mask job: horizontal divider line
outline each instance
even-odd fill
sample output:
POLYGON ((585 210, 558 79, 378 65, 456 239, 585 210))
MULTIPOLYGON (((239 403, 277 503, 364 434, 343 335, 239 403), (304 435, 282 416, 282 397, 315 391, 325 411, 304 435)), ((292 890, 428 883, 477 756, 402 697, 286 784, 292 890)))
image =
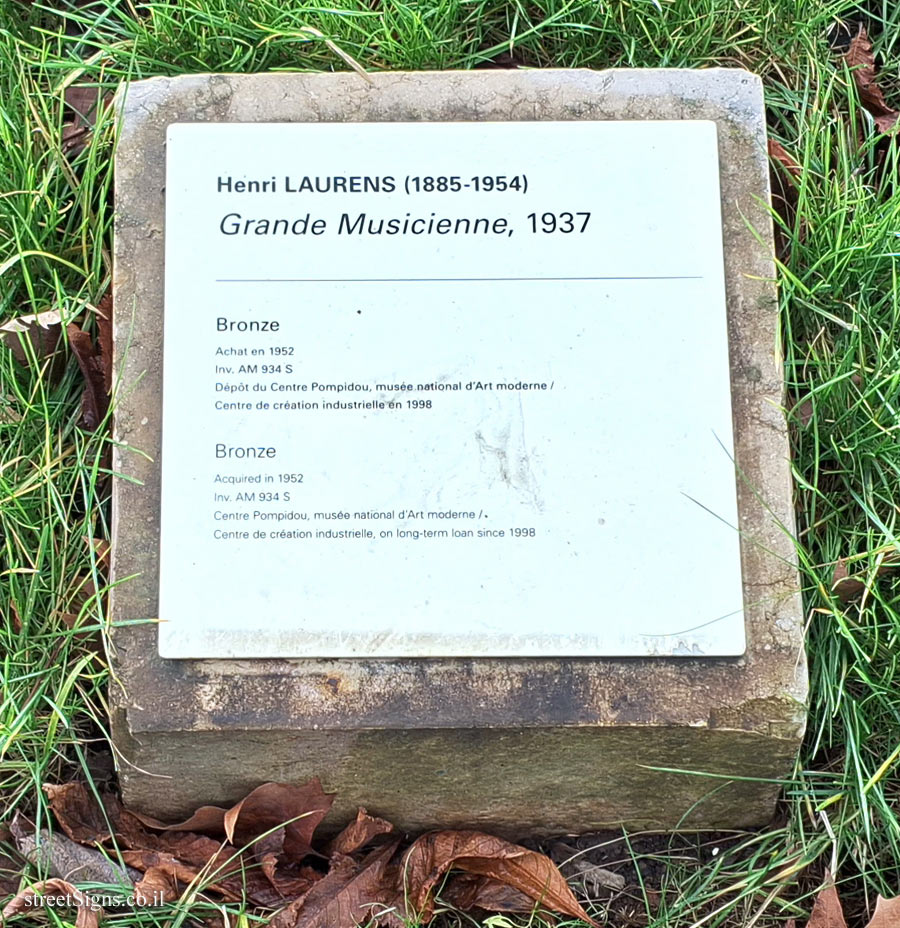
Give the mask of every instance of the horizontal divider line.
POLYGON ((258 278, 216 279, 216 283, 269 283, 300 282, 304 283, 385 282, 491 282, 514 281, 572 281, 637 280, 698 280, 704 278, 700 275, 676 275, 674 276, 596 276, 574 277, 465 277, 443 278, 258 278))

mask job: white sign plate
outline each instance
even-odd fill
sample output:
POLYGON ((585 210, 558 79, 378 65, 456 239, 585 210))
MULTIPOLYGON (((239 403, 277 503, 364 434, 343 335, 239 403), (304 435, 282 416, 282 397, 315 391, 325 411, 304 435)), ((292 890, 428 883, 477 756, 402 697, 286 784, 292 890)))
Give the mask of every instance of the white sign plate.
POLYGON ((716 130, 714 122, 573 122, 526 123, 178 124, 168 128, 166 266, 159 649, 164 657, 730 656, 745 650, 730 397, 716 130))

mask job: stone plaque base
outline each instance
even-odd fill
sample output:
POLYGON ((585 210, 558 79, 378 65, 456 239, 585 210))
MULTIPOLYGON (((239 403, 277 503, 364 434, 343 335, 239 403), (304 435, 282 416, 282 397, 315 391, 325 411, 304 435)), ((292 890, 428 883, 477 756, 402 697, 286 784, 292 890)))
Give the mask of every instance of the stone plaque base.
MULTIPOLYGON (((202 803, 230 803, 264 780, 299 781, 315 776, 339 795, 328 823, 335 828, 361 805, 409 830, 472 824, 510 835, 588 830, 622 823, 643 827, 748 827, 771 817, 780 778, 788 775, 803 731, 806 674, 802 643, 802 614, 792 540, 793 514, 778 335, 764 114, 760 81, 740 70, 550 71, 372 74, 370 84, 356 74, 200 75, 135 82, 121 95, 122 123, 116 170, 115 310, 116 368, 121 377, 115 420, 115 481, 111 609, 114 632, 116 681, 112 723, 125 801, 157 816, 183 816, 202 803), (158 611, 165 140, 168 125, 179 122, 578 120, 715 120, 718 131, 732 390, 747 647, 742 658, 542 658, 166 660, 158 656, 154 617, 158 611)), ((678 526, 661 526, 648 537, 646 583, 654 583, 653 560, 679 557, 678 526)), ((617 580, 596 563, 597 596, 617 580)), ((698 572, 695 598, 702 605, 705 578, 698 572)), ((266 622, 263 608, 247 622, 266 622)))

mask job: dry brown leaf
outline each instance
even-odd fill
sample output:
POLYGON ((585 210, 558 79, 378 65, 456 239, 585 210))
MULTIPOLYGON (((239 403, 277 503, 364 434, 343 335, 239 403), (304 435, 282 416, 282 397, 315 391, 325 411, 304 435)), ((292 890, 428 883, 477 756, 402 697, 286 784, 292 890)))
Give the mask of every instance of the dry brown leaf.
POLYGON ((314 912, 322 910, 330 899, 338 895, 359 872, 359 864, 349 857, 333 859, 330 870, 315 887, 306 894, 296 899, 278 913, 270 920, 268 928, 297 928, 303 908, 308 904, 307 915, 312 916, 314 912))
POLYGON ((282 905, 286 901, 295 899, 306 894, 310 889, 324 877, 323 873, 307 866, 296 868, 278 867, 269 881, 279 897, 277 902, 268 904, 272 908, 282 905))
POLYGON ((319 879, 320 874, 309 868, 282 866, 271 870, 271 879, 265 874, 251 854, 240 852, 216 839, 194 832, 176 831, 156 822, 161 834, 152 833, 154 819, 126 811, 114 796, 102 794, 102 809, 82 783, 45 787, 54 813, 64 830, 74 840, 90 845, 110 841, 110 828, 105 821, 107 816, 128 864, 142 871, 161 867, 185 884, 201 873, 208 887, 234 900, 245 897, 256 905, 276 907, 306 891, 319 879))
MULTIPOLYGON (((22 632, 24 626, 21 619, 17 605, 14 601, 10 600, 8 604, 12 621, 12 627, 15 633, 18 634, 22 632)), ((6 618, 0 610, 0 614, 4 619, 6 618)))
MULTIPOLYGON (((137 834, 123 834, 124 841, 134 847, 170 854, 197 870, 207 867, 216 871, 216 875, 225 874, 240 868, 243 862, 241 857, 236 851, 209 837, 189 832, 170 833, 162 835, 154 835, 149 833, 137 834)), ((122 835, 122 831, 117 829, 117 834, 122 835)))
POLYGON ((111 394, 113 381, 113 337, 112 316, 113 308, 111 291, 107 291, 98 303, 96 315, 98 352, 104 380, 104 389, 107 394, 111 394))
POLYGON ((60 310, 46 310, 39 313, 15 317, 0 326, 0 339, 11 351, 14 357, 22 364, 27 364, 30 355, 22 343, 22 339, 29 340, 36 358, 42 359, 52 354, 57 349, 61 333, 61 319, 62 315, 60 310))
POLYGON ((888 105, 876 80, 875 60, 865 27, 860 23, 859 32, 850 42, 845 58, 848 66, 851 70, 863 106, 873 115, 877 128, 882 132, 888 132, 896 125, 900 114, 888 105))
MULTIPOLYGON (((23 869, 22 864, 7 853, 4 849, 0 846, 0 899, 13 895, 18 891, 23 869)), ((13 836, 4 826, 0 825, 0 841, 9 842, 13 836)))
MULTIPOLYGON (((856 575, 850 575, 847 564, 847 559, 841 558, 836 562, 832 582, 832 589, 841 601, 846 604, 851 602, 863 594, 868 585, 856 575)), ((888 553, 883 558, 875 574, 877 578, 900 568, 900 554, 894 553, 888 553)))
POLYGON ((772 138, 768 138, 768 155, 780 163, 792 177, 797 178, 802 175, 802 168, 798 163, 786 150, 780 142, 772 138))
POLYGON ((818 894, 806 928, 847 928, 840 899, 831 873, 826 869, 825 878, 825 884, 818 894))
MULTIPOLYGON (((185 821, 174 824, 165 824, 146 815, 137 815, 141 822, 154 829, 164 831, 192 831, 225 836, 235 846, 249 844, 264 833, 292 819, 298 819, 282 829, 280 854, 288 861, 298 862, 311 851, 310 842, 315 829, 330 809, 335 796, 324 793, 317 778, 301 786, 276 783, 263 784, 229 809, 213 806, 201 807, 185 821)), ((272 845, 268 844, 267 850, 271 851, 272 845)))
POLYGON ((349 857, 336 857, 328 874, 311 888, 308 893, 275 915, 268 928, 348 928, 365 924, 378 917, 379 921, 397 925, 405 924, 401 917, 402 896, 397 893, 397 871, 389 865, 400 841, 394 841, 384 847, 374 850, 359 865, 349 857))
POLYGON ((276 831, 261 838, 254 842, 251 847, 252 856, 258 863, 263 874, 274 887, 276 885, 278 861, 283 846, 284 836, 283 829, 277 829, 276 831))
MULTIPOLYGON (((166 835, 146 835, 147 844, 157 843, 157 848, 139 847, 122 851, 123 858, 128 865, 146 872, 155 869, 161 869, 183 884, 192 883, 198 876, 205 890, 217 892, 233 902, 246 898, 254 904, 266 907, 276 907, 283 904, 286 898, 292 898, 280 887, 273 887, 254 862, 229 847, 224 847, 207 837, 189 833, 171 833, 166 835)), ((306 879, 296 888, 304 892, 313 881, 306 879)), ((295 884, 285 880, 286 888, 295 884)))
MULTIPOLYGON (((53 614, 73 633, 72 639, 82 645, 85 650, 91 652, 93 661, 97 662, 98 669, 105 667, 104 656, 104 648, 102 631, 96 627, 90 630, 78 626, 95 624, 96 620, 90 614, 80 611, 79 613, 63 612, 53 614)), ((79 596, 82 603, 87 602, 89 595, 79 596)))
POLYGON ((110 542, 106 539, 85 535, 81 537, 89 547, 93 548, 98 566, 107 566, 109 556, 111 548, 110 542))
POLYGON ((147 869, 140 881, 135 884, 134 893, 136 904, 140 906, 157 905, 179 899, 181 894, 178 886, 177 879, 173 871, 166 867, 153 867, 147 869))
POLYGON ((99 111, 102 107, 108 104, 111 98, 110 94, 103 94, 101 88, 95 87, 68 86, 64 94, 64 102, 66 118, 62 128, 62 148, 65 153, 76 155, 86 147, 91 133, 95 125, 99 111))
POLYGON ((62 829, 68 837, 77 842, 90 845, 107 841, 110 837, 110 823, 118 817, 120 810, 118 802, 113 796, 103 795, 103 808, 98 804, 93 794, 80 781, 60 785, 44 784, 43 789, 50 802, 50 807, 62 829))
POLYGON ((427 918, 433 907, 433 891, 439 880, 451 869, 458 869, 497 880, 526 894, 541 907, 582 919, 592 925, 596 924, 582 908, 555 864, 546 856, 493 836, 473 831, 442 831, 425 835, 416 840, 404 856, 403 867, 404 888, 416 913, 421 913, 427 918))
POLYGON ((879 895, 877 899, 874 913, 866 928, 898 928, 900 925, 900 896, 896 896, 891 898, 886 898, 879 895))
POLYGON ((312 835, 333 804, 334 795, 324 793, 318 778, 300 786, 282 783, 266 783, 255 789, 246 797, 226 812, 224 819, 225 833, 231 843, 242 846, 275 827, 288 822, 284 827, 282 855, 285 861, 298 862, 310 852, 312 835))
POLYGON ((98 928, 102 910, 99 906, 95 906, 87 896, 70 883, 59 879, 51 879, 33 885, 19 892, 3 909, 2 915, 4 919, 27 912, 41 904, 40 900, 49 896, 63 896, 75 903, 77 911, 76 928, 98 928))
POLYGON ((326 875, 298 863, 309 852, 314 828, 330 808, 333 797, 323 792, 318 780, 304 785, 264 784, 231 808, 205 807, 175 827, 125 810, 114 796, 102 795, 99 802, 82 783, 45 787, 55 816, 69 837, 86 845, 108 842, 114 833, 126 864, 144 873, 135 890, 147 900, 176 898, 187 884, 195 883, 230 900, 247 900, 253 904, 273 908, 288 903, 272 921, 273 928, 345 928, 374 919, 398 927, 411 916, 427 922, 433 914, 435 889, 450 870, 465 870, 466 877, 454 876, 447 884, 448 900, 460 907, 522 912, 540 908, 579 918, 592 924, 552 861, 543 855, 478 832, 445 831, 418 838, 399 863, 397 838, 370 852, 360 863, 350 856, 374 838, 391 831, 391 824, 360 809, 356 819, 327 846, 331 852, 331 869, 326 875), (222 840, 190 830, 184 827, 202 828, 222 836, 222 840), (226 842, 227 837, 248 849, 237 850, 226 842), (298 816, 299 820, 283 826, 284 819, 298 816))
MULTIPOLYGON (((200 877, 204 889, 220 893, 230 901, 240 901, 244 894, 244 887, 240 880, 236 883, 228 875, 234 875, 235 867, 222 860, 220 873, 219 861, 214 857, 205 862, 189 865, 169 852, 144 849, 122 850, 122 856, 125 863, 144 872, 143 878, 135 885, 135 893, 151 900, 154 893, 162 893, 164 901, 171 901, 180 897, 179 883, 186 885, 192 883, 200 877)), ((246 886, 248 898, 252 887, 246 886)))
POLYGON ((457 874, 450 879, 440 894, 440 900, 462 911, 468 911, 475 908, 491 911, 526 913, 532 912, 536 907, 535 901, 524 893, 508 885, 489 878, 472 874, 457 874))
POLYGON ((105 388, 105 377, 102 360, 94 342, 88 333, 71 322, 67 327, 67 335, 70 346, 76 357, 84 379, 81 416, 84 427, 92 431, 98 427, 105 417, 109 404, 109 398, 105 388))
POLYGON ((836 564, 833 575, 832 588, 842 602, 848 603, 860 595, 866 588, 865 584, 857 578, 849 576, 846 559, 840 558, 836 564))
POLYGON ((153 829, 163 831, 186 831, 220 835, 224 837, 224 817, 228 809, 214 806, 201 806, 187 820, 174 824, 167 824, 150 816, 135 812, 134 816, 145 825, 153 829))
MULTIPOLYGON (((796 180, 802 173, 802 168, 777 140, 770 138, 768 142, 768 153, 771 158, 783 166, 784 171, 770 171, 773 206, 784 224, 775 224, 775 232, 777 252, 780 257, 787 258, 789 249, 789 239, 783 229, 794 229, 796 224, 798 195, 796 180)), ((806 235, 806 225, 802 218, 795 235, 801 243, 806 235)))
MULTIPOLYGON (((142 884, 152 872, 150 882, 160 882, 158 889, 162 889, 164 884, 174 890, 176 880, 186 884, 194 880, 202 868, 189 866, 169 853, 144 849, 131 849, 121 851, 123 861, 129 866, 143 872, 142 878, 135 888, 147 889, 142 884), (167 875, 164 881, 159 875, 164 873, 167 875)), ((175 895, 167 894, 166 900, 177 898, 177 892, 175 895)))
POLYGON ((377 835, 390 833, 393 829, 392 824, 381 818, 370 816, 364 808, 359 808, 357 818, 349 824, 326 846, 325 853, 330 857, 337 855, 350 855, 363 847, 377 835))
POLYGON ((806 399, 799 401, 792 407, 791 412, 793 416, 797 419, 802 428, 806 428, 812 420, 814 414, 814 410, 812 402, 808 397, 806 399))
MULTIPOLYGON (((113 834, 123 848, 170 851, 169 847, 161 847, 155 836, 147 832, 137 817, 123 808, 117 797, 109 793, 99 793, 99 799, 80 781, 59 785, 45 784, 43 788, 49 799, 52 812, 66 835, 76 842, 91 846, 110 842, 113 834)), ((179 834, 174 842, 180 854, 198 861, 198 866, 202 866, 221 849, 219 843, 199 835, 179 834)))

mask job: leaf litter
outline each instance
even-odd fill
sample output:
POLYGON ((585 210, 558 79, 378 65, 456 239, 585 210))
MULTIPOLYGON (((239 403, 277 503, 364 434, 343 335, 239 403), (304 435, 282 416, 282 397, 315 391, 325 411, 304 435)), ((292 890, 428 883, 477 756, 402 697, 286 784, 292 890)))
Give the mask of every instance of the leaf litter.
POLYGON ((900 553, 893 549, 877 551, 877 565, 873 573, 869 573, 870 579, 863 575, 851 573, 848 565, 853 561, 858 561, 859 557, 851 558, 841 558, 836 562, 832 579, 832 590, 843 604, 848 604, 858 599, 870 590, 871 583, 876 579, 892 573, 900 569, 900 553))
POLYGON ((112 361, 112 295, 108 290, 95 307, 91 307, 95 325, 95 337, 74 320, 79 313, 66 315, 59 309, 49 309, 36 313, 15 317, 0 325, 0 343, 5 345, 21 365, 28 365, 34 358, 39 364, 46 361, 49 379, 54 382, 60 378, 64 364, 58 363, 63 356, 59 349, 65 324, 65 340, 81 371, 84 383, 81 408, 81 423, 88 431, 95 431, 105 419, 109 406, 113 378, 112 361))
MULTIPOLYGON (((399 928, 414 920, 423 925, 431 921, 440 904, 457 908, 529 913, 538 910, 558 913, 596 925, 579 903, 556 864, 544 854, 475 830, 447 830, 424 834, 406 846, 389 822, 360 809, 356 818, 331 840, 318 841, 314 834, 335 800, 315 779, 301 785, 266 782, 229 808, 203 806, 182 823, 169 824, 125 808, 113 793, 94 794, 83 782, 44 786, 54 816, 68 841, 105 852, 140 874, 132 889, 138 901, 175 901, 190 887, 234 902, 247 901, 256 906, 278 910, 269 923, 274 928, 343 928, 370 923, 399 928)), ((4 917, 32 907, 38 886, 21 891, 3 910, 4 917)), ((98 912, 78 902, 77 928, 97 928, 98 912)))
MULTIPOLYGON (((830 871, 826 870, 824 882, 816 897, 806 928, 848 928, 840 897, 834 880, 830 871)), ((866 923, 865 928, 898 928, 900 924, 900 897, 886 898, 879 895, 871 919, 866 923)))
POLYGON ((64 122, 62 127, 61 142, 63 152, 74 157, 83 151, 89 145, 98 117, 106 107, 110 105, 112 95, 95 86, 82 86, 74 85, 66 88, 64 92, 64 122))
POLYGON ((56 897, 63 896, 73 901, 77 912, 75 928, 98 928, 102 910, 93 904, 88 895, 69 882, 59 879, 51 879, 34 884, 19 892, 12 901, 5 906, 2 913, 4 919, 30 911, 38 904, 38 900, 50 896, 56 897))
POLYGON ((770 137, 767 144, 769 158, 781 168, 777 171, 773 168, 770 173, 772 204, 782 223, 775 223, 776 252, 781 259, 787 261, 790 255, 791 231, 792 229, 799 245, 806 238, 807 224, 802 218, 799 227, 795 229, 798 203, 798 187, 803 171, 802 167, 778 140, 770 137))
POLYGON ((876 67, 874 53, 865 27, 861 23, 857 35, 851 40, 844 59, 851 71, 862 104, 873 117, 876 126, 880 132, 887 133, 892 131, 900 118, 900 112, 887 104, 883 93, 876 79, 876 67))

